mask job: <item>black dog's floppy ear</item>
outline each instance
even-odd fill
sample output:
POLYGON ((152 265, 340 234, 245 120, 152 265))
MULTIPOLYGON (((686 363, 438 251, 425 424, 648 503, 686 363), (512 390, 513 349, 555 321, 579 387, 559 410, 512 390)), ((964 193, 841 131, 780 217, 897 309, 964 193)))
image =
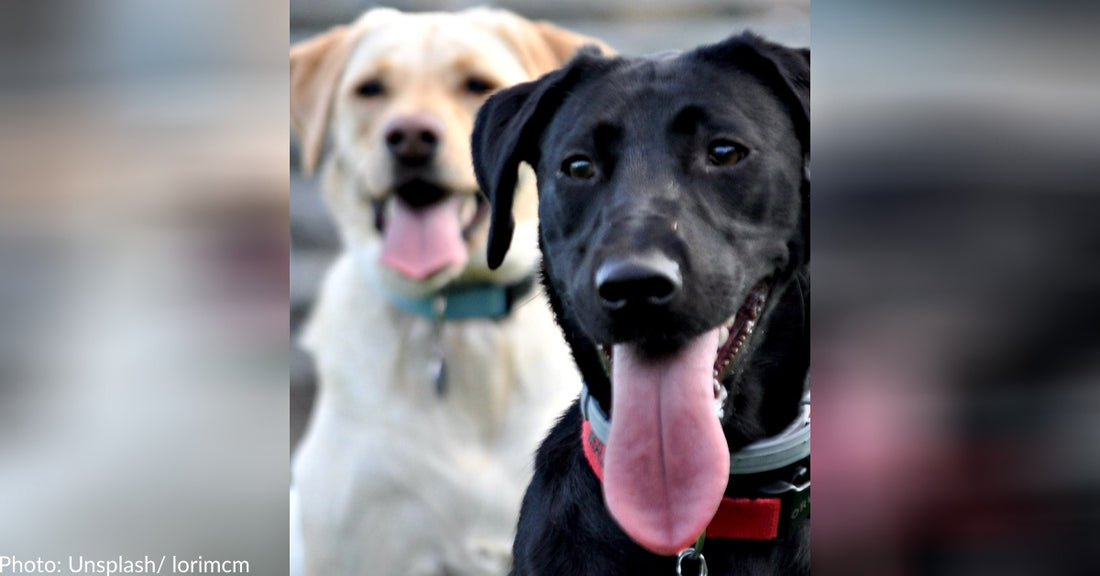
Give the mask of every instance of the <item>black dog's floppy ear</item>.
POLYGON ((737 67, 750 73, 765 82, 783 102, 789 111, 802 152, 804 166, 801 186, 800 235, 792 249, 792 264, 809 263, 810 190, 809 169, 810 145, 810 52, 808 48, 794 49, 770 42, 750 32, 745 32, 713 45, 702 47, 695 52, 695 57, 707 62, 737 67))
POLYGON ((701 48, 696 52, 697 56, 705 61, 732 64, 749 71, 769 84, 789 109, 805 156, 809 156, 810 138, 810 50, 806 48, 791 48, 768 41, 750 32, 745 32, 713 45, 701 48))
POLYGON ((514 193, 517 182, 519 163, 524 162, 536 167, 539 155, 538 144, 542 133, 560 106, 569 88, 575 84, 582 71, 588 68, 600 53, 596 47, 585 47, 564 67, 533 81, 513 86, 492 95, 478 111, 472 135, 472 153, 475 172, 480 189, 488 196, 492 210, 487 250, 487 263, 492 270, 501 265, 510 245, 514 229, 512 210, 514 193))

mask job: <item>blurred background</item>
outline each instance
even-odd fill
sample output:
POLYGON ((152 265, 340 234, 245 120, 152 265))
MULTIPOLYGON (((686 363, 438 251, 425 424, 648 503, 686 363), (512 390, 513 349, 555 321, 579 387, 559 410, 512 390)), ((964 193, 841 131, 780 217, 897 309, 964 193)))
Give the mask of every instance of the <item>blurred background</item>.
POLYGON ((280 1, 160 0, 45 1, 4 3, 0 9, 0 511, 0 555, 55 561, 68 574, 68 556, 100 561, 152 557, 248 562, 251 574, 287 573, 287 366, 288 329, 287 46, 288 6, 280 1))
MULTIPOLYGON (((549 20, 566 28, 601 39, 620 52, 635 55, 692 47, 721 40, 736 32, 751 29, 773 40, 795 46, 810 46, 810 0, 686 0, 673 2, 666 0, 609 0, 602 2, 575 0, 548 2, 536 0, 509 0, 493 2, 430 0, 408 0, 382 3, 359 0, 290 0, 291 42, 308 38, 334 25, 349 22, 370 7, 384 5, 410 11, 453 10, 487 4, 512 10, 528 18, 549 20)), ((292 135, 290 204, 291 230, 291 330, 296 336, 310 310, 320 279, 339 247, 339 239, 323 204, 315 181, 299 173, 297 143, 292 135)), ((290 348, 291 372, 291 451, 305 430, 316 388, 315 374, 309 356, 295 344, 290 348)))
MULTIPOLYGON (((172 554, 250 560, 252 573, 286 573, 289 411, 300 425, 310 393, 309 367, 291 349, 289 319, 301 320, 334 241, 310 183, 297 175, 287 119, 287 35, 300 40, 367 7, 342 1, 178 0, 35 1, 0 5, 0 480, 0 556, 172 554), (287 369, 296 408, 290 412, 287 369)), ((813 542, 814 574, 1100 574, 1100 460, 1097 256, 1100 252, 1100 71, 1096 8, 1089 3, 833 1, 813 10, 813 204, 815 471, 813 542)), ((809 44, 808 4, 672 2, 529 2, 513 4, 517 10, 598 36, 625 52, 646 52, 716 40, 747 24, 783 42, 809 44)))
POLYGON ((1100 574, 1100 551, 1091 540, 1100 530, 1100 304, 1100 226, 1100 70, 1095 5, 1006 2, 866 2, 849 0, 816 5, 813 16, 813 191, 812 210, 814 446, 813 547, 815 576, 918 574, 1100 574))

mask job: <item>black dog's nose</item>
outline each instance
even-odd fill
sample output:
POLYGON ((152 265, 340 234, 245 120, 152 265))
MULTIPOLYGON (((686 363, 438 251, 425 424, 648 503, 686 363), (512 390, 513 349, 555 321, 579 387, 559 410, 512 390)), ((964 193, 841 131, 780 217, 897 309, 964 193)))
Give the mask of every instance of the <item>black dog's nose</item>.
POLYGON ((441 129, 438 122, 429 116, 421 115, 409 115, 394 119, 386 126, 385 139, 387 147, 401 165, 411 167, 422 166, 428 162, 435 153, 440 139, 441 129))
POLYGON ((657 252, 651 252, 646 254, 610 258, 601 264, 595 273, 595 286, 602 304, 607 309, 616 310, 628 305, 648 304, 658 306, 668 304, 682 287, 682 280, 678 264, 666 256, 657 252))

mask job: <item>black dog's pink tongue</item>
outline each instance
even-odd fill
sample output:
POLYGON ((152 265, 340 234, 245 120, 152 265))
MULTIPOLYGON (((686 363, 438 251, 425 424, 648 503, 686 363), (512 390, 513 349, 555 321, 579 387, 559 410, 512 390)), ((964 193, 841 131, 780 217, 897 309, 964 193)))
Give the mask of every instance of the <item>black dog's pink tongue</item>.
POLYGON ((676 554, 693 543, 715 515, 727 484, 729 471, 729 452, 720 423, 715 414, 712 372, 717 353, 718 331, 714 330, 702 335, 674 354, 656 359, 645 357, 632 345, 615 345, 613 353, 611 430, 606 449, 603 483, 605 499, 612 515, 627 534, 645 548, 662 555, 676 554))

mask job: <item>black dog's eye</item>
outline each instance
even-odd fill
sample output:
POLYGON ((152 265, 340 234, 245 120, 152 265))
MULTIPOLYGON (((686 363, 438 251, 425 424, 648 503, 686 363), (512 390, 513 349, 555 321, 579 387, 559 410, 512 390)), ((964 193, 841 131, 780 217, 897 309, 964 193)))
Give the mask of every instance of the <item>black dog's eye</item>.
POLYGON ((360 85, 356 90, 356 93, 360 96, 369 98, 381 95, 384 91, 384 85, 378 80, 370 80, 360 85))
POLYGON ((563 161, 560 169, 562 173, 572 178, 584 180, 592 178, 595 173, 595 166, 587 157, 580 155, 570 157, 563 161))
POLYGON ((710 144, 708 148, 708 162, 714 166, 729 166, 734 165, 741 161, 747 154, 747 150, 743 147, 730 141, 718 140, 710 144))
POLYGON ((470 77, 465 84, 465 89, 468 93, 476 95, 482 95, 487 94, 495 89, 495 85, 483 79, 476 77, 470 77))

